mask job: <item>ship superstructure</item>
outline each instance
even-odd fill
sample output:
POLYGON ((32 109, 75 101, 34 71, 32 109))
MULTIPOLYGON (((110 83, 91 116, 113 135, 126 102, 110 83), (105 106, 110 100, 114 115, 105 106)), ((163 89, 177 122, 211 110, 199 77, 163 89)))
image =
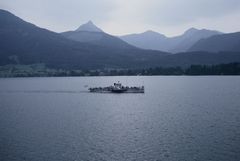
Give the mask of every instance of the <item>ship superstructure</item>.
POLYGON ((97 87, 89 88, 90 93, 91 92, 100 93, 144 93, 144 86, 136 87, 123 86, 119 81, 118 83, 114 83, 112 86, 102 87, 97 87))

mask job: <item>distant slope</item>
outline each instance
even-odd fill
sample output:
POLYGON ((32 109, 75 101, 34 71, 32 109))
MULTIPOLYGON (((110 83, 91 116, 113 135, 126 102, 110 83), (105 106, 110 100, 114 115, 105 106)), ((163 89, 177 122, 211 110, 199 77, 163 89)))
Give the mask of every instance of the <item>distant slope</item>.
POLYGON ((209 38, 205 39, 203 39, 199 41, 190 48, 189 51, 206 51, 213 52, 226 51, 239 52, 240 50, 240 32, 235 32, 237 33, 233 33, 220 35, 213 36, 209 38))
POLYGON ((189 48, 198 41, 202 39, 211 37, 212 36, 221 34, 223 34, 217 31, 203 29, 199 30, 199 29, 192 28, 183 33, 182 35, 171 38, 170 37, 170 41, 172 41, 173 46, 168 51, 173 53, 184 52, 188 51, 189 48))
POLYGON ((62 33, 61 33, 64 37, 69 39, 72 40, 80 42, 84 42, 97 45, 104 47, 106 47, 118 49, 128 49, 137 48, 133 46, 132 46, 118 38, 110 35, 103 32, 98 32, 80 31, 70 31, 62 33))
POLYGON ((207 38, 211 36, 221 34, 221 33, 217 31, 208 30, 202 29, 204 30, 200 30, 193 28, 192 28, 188 30, 183 34, 179 36, 173 37, 167 37, 159 33, 151 31, 149 31, 139 34, 134 34, 122 36, 120 38, 128 43, 143 49, 151 49, 169 52, 175 53, 180 52, 184 52, 188 50, 191 46, 199 40, 203 38, 207 38))
POLYGON ((140 66, 150 66, 157 63, 158 60, 163 56, 169 54, 156 51, 143 50, 134 48, 114 49, 97 45, 69 40, 60 34, 49 31, 38 27, 32 24, 28 23, 8 12, 0 9, 0 65, 13 64, 25 64, 44 63, 49 67, 70 69, 75 68, 85 69, 112 68, 128 68, 140 66))
POLYGON ((86 42, 92 44, 98 45, 103 47, 107 47, 115 49, 130 49, 137 48, 127 43, 119 38, 108 34, 104 32, 90 21, 88 23, 81 25, 78 29, 74 31, 70 31, 61 33, 63 36, 71 40, 82 42, 86 42))
POLYGON ((143 49, 148 49, 157 50, 168 51, 170 47, 171 44, 169 44, 168 39, 167 37, 159 33, 150 30, 143 33, 137 34, 133 34, 122 36, 120 38, 130 44, 143 49))

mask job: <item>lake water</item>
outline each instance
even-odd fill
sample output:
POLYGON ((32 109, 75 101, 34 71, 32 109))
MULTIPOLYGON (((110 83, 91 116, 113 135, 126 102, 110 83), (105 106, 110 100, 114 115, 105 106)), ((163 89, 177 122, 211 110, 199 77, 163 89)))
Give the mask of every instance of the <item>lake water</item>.
POLYGON ((12 78, 0 79, 0 161, 74 161, 156 161, 240 161, 240 77, 205 76, 205 77, 175 76, 143 77, 78 77, 56 78, 12 78), (126 85, 145 85, 145 94, 100 94, 87 92, 86 86, 108 86, 119 80, 126 85))

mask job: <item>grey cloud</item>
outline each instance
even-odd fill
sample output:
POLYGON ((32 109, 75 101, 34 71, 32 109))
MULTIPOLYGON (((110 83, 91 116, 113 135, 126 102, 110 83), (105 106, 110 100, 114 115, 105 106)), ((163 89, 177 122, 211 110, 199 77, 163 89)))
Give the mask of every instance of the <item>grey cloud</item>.
POLYGON ((151 6, 145 10, 146 15, 144 16, 146 20, 152 23, 166 25, 177 25, 187 23, 194 21, 198 19, 212 18, 224 16, 233 12, 239 11, 240 7, 240 1, 238 0, 198 0, 200 1, 192 0, 172 0, 170 1, 152 1, 153 5, 149 5, 151 6))
POLYGON ((75 27, 89 20, 92 20, 97 22, 108 21, 109 16, 111 11, 115 9, 114 3, 111 2, 111 0, 50 0, 52 1, 46 0, 35 1, 31 0, 2 0, 0 3, 0 8, 6 9, 10 11, 23 18, 38 24, 43 27, 46 27, 41 25, 47 25, 48 28, 51 28, 55 30, 66 28, 65 26, 69 26, 71 25, 75 27))
MULTIPOLYGON (((169 33, 176 33, 181 27, 181 29, 188 24, 193 25, 187 27, 195 27, 199 26, 199 22, 207 22, 208 23, 212 20, 216 20, 220 23, 226 21, 225 17, 232 14, 239 18, 240 12, 240 0, 0 0, 0 8, 9 10, 24 19, 40 26, 46 28, 56 31, 64 31, 77 28, 80 24, 92 19, 97 24, 107 27, 102 29, 105 31, 110 31, 115 34, 120 34, 121 31, 126 32, 134 29, 138 30, 143 30, 144 26, 156 28, 157 27, 169 33), (169 30, 176 30, 174 31, 167 31, 169 30)), ((238 23, 225 25, 223 26, 237 25, 238 23)), ((208 27, 208 25, 204 23, 204 27, 208 27)), ((228 27, 221 27, 227 30, 228 27)), ((145 30, 152 29, 150 28, 145 28, 145 30)))

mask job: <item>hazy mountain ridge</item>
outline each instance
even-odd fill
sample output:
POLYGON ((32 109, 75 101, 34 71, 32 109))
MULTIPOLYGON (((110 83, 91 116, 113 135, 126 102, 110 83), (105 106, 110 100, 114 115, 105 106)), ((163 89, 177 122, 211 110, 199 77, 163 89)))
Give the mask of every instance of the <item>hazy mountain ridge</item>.
POLYGON ((209 38, 199 40, 199 41, 192 46, 189 50, 190 51, 207 51, 212 52, 227 51, 236 52, 240 52, 240 32, 235 32, 237 33, 232 33, 219 35, 213 36, 209 38))
POLYGON ((133 34, 122 36, 120 36, 120 38, 130 44, 143 49, 147 49, 158 50, 167 51, 169 47, 168 43, 167 38, 166 36, 156 32, 149 30, 143 33, 137 34, 133 34), (160 47, 159 44, 162 44, 160 47))
POLYGON ((119 38, 108 34, 104 32, 91 21, 90 21, 85 24, 81 25, 77 30, 73 31, 69 31, 61 33, 64 37, 68 38, 68 39, 80 42, 84 42, 97 45, 104 47, 114 48, 123 49, 130 49, 137 48, 127 43, 119 38))
POLYGON ((181 36, 173 37, 172 40, 177 42, 175 46, 168 51, 171 52, 175 53, 180 52, 185 52, 193 45, 198 41, 202 39, 211 37, 212 36, 222 34, 221 32, 212 30, 203 29, 199 30, 199 29, 192 28, 183 33, 181 36))
POLYGON ((114 48, 123 49, 130 49, 137 48, 127 43, 119 38, 108 34, 104 32, 103 31, 103 30, 98 27, 91 21, 90 21, 85 24, 81 25, 77 30, 73 31, 69 31, 61 33, 63 36, 71 40, 82 42, 86 42, 92 44, 98 45, 104 47, 114 48))
POLYGON ((212 37, 210 36, 221 34, 220 32, 216 31, 208 30, 204 29, 200 30, 193 28, 192 28, 181 34, 183 35, 172 37, 167 37, 159 33, 155 32, 151 32, 151 36, 150 34, 146 34, 146 32, 138 34, 133 34, 122 36, 119 37, 130 44, 131 44, 140 48, 147 49, 151 49, 169 52, 175 53, 180 52, 184 52, 186 51, 199 40, 203 38, 212 37))

